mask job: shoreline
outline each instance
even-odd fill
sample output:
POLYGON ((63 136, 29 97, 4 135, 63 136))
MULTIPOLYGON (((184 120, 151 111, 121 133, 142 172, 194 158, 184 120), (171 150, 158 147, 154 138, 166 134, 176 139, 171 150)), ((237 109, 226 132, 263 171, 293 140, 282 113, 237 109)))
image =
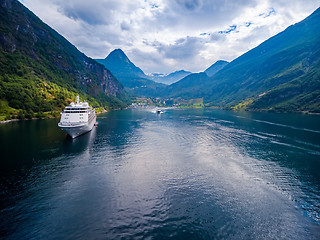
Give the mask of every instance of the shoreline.
MULTIPOLYGON (((278 113, 282 114, 286 114, 290 113, 306 115, 319 116, 320 116, 320 113, 315 113, 306 111, 296 112, 281 112, 265 111, 266 112, 278 113)), ((12 122, 28 120, 48 119, 60 118, 58 117, 49 117, 47 118, 41 118, 23 119, 13 119, 1 121, 0 120, 0 124, 4 124, 12 122)), ((113 110, 104 110, 102 111, 96 112, 97 115, 109 112, 113 110)), ((229 109, 228 109, 223 109, 221 110, 230 111, 229 109)), ((255 112, 264 112, 262 111, 252 111, 255 112)), ((122 110, 120 109, 112 109, 115 110, 122 110)), ((235 111, 236 112, 235 110, 231 110, 231 111, 235 111)), ((126 108, 124 109, 128 109, 130 108, 126 108)), ((182 109, 184 109, 183 107, 182 109)), ((187 109, 186 107, 185 109, 187 109)))
POLYGON ((10 122, 21 121, 21 119, 12 119, 8 120, 0 121, 0 124, 5 124, 10 122))
MULTIPOLYGON (((28 120, 26 121, 31 120, 46 119, 53 119, 61 117, 59 116, 60 117, 55 117, 39 118, 23 119, 12 119, 8 120, 0 121, 0 124, 4 124, 12 122, 23 121, 28 120)), ((109 110, 104 110, 102 111, 96 112, 97 115, 111 111, 109 110)))

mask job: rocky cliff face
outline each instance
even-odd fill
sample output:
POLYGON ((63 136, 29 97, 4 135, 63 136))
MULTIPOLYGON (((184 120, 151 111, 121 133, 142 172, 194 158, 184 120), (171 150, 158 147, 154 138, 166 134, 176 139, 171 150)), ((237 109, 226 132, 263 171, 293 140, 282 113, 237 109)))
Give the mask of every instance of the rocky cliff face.
POLYGON ((115 77, 105 67, 82 53, 74 46, 54 30, 44 23, 35 15, 16 0, 0 0, 0 49, 1 53, 0 72, 3 74, 15 74, 23 68, 22 75, 32 73, 35 77, 54 82, 61 86, 74 88, 93 96, 104 94, 108 96, 119 96, 124 94, 123 87, 115 77), (11 66, 6 66, 5 59, 9 57, 14 58, 16 64, 11 64, 11 66))

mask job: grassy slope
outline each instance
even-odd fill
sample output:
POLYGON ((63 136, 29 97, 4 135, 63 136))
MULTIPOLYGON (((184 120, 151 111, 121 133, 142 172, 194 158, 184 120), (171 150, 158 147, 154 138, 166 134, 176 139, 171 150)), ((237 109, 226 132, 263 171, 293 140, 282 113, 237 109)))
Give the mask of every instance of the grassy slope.
POLYGON ((166 88, 162 94, 165 96, 172 97, 193 98, 198 98, 198 94, 194 90, 195 88, 199 86, 209 78, 205 72, 200 72, 202 73, 193 73, 187 76, 179 81, 168 86, 166 88))
POLYGON ((187 98, 197 98, 204 97, 207 106, 214 106, 240 109, 241 108, 259 110, 292 111, 305 111, 320 112, 319 97, 320 80, 319 76, 320 68, 320 54, 319 50, 320 42, 320 8, 310 16, 301 22, 291 26, 281 33, 271 38, 228 64, 221 70, 211 77, 197 82, 192 88, 188 82, 180 83, 180 87, 171 90, 170 96, 181 96, 187 98))
POLYGON ((319 63, 320 55, 319 49, 320 43, 320 33, 318 30, 320 26, 320 13, 319 8, 314 14, 305 20, 291 27, 235 60, 235 61, 228 65, 211 79, 212 83, 207 84, 208 91, 203 92, 207 97, 207 101, 214 105, 227 106, 233 106, 246 102, 253 101, 245 107, 249 109, 260 110, 291 111, 309 111, 320 112, 319 98, 320 78, 319 79, 320 67, 319 63))
POLYGON ((0 10, 0 97, 1 101, 0 110, 0 116, 8 118, 17 117, 17 113, 21 112, 20 117, 34 117, 36 112, 42 113, 40 112, 52 111, 60 109, 70 102, 78 93, 96 107, 116 108, 125 106, 125 103, 118 98, 126 99, 126 95, 120 83, 114 78, 110 72, 101 65, 97 63, 80 52, 71 44, 60 35, 53 30, 17 1, 6 1, 6 3, 2 0, 0 10))

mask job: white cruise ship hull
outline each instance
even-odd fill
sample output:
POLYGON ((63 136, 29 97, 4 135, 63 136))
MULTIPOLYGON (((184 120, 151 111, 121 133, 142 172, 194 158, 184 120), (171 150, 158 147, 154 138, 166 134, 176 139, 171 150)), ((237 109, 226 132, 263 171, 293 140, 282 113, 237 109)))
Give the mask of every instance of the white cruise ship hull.
POLYGON ((82 124, 65 124, 59 123, 58 126, 69 135, 73 138, 75 138, 86 133, 91 131, 93 128, 96 121, 96 115, 90 122, 82 124))

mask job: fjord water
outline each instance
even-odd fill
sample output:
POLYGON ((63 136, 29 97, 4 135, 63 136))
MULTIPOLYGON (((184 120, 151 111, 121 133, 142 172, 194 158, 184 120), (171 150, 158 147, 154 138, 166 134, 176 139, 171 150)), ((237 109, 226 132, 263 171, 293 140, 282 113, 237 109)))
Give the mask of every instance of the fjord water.
POLYGON ((223 111, 165 110, 160 116, 149 110, 127 110, 111 112, 98 116, 99 125, 91 132, 73 140, 67 137, 57 126, 58 119, 14 122, 0 125, 0 143, 1 149, 0 172, 0 238, 7 239, 320 239, 320 116, 292 114, 254 113, 247 112, 239 113, 223 111))

